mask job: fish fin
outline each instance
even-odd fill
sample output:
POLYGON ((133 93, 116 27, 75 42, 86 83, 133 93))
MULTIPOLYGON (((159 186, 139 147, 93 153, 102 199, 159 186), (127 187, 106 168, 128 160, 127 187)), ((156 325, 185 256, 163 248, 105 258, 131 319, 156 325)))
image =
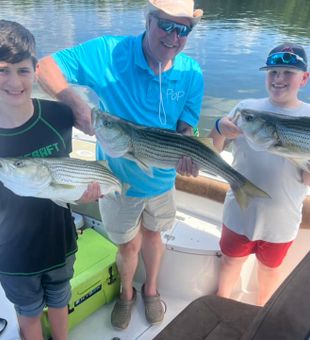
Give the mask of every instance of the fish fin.
POLYGON ((130 153, 127 153, 125 157, 130 160, 134 161, 138 166, 139 168, 145 172, 148 176, 153 177, 154 177, 153 172, 153 168, 148 165, 142 161, 138 158, 137 158, 130 153))
POLYGON ((106 160, 97 160, 96 162, 98 163, 109 170, 111 170, 108 164, 108 161, 106 160))
POLYGON ((271 198, 270 195, 255 185, 251 182, 247 180, 243 186, 236 188, 232 188, 233 191, 236 199, 238 203, 242 209, 248 206, 250 196, 251 197, 271 198))

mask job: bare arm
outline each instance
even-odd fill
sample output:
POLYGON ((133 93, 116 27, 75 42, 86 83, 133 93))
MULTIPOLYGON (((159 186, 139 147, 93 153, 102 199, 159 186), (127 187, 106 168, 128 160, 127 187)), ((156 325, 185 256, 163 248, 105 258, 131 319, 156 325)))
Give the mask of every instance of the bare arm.
POLYGON ((74 114, 75 121, 75 125, 77 128, 90 135, 93 135, 93 131, 91 125, 91 110, 90 108, 74 89, 70 88, 65 78, 60 69, 54 60, 51 56, 47 56, 40 60, 37 71, 38 81, 43 90, 60 101, 70 106, 74 114))
POLYGON ((43 89, 45 91, 50 95, 59 99, 58 96, 61 92, 69 87, 69 86, 59 67, 51 56, 47 56, 39 60, 38 68, 37 71, 38 81, 40 85, 43 89))

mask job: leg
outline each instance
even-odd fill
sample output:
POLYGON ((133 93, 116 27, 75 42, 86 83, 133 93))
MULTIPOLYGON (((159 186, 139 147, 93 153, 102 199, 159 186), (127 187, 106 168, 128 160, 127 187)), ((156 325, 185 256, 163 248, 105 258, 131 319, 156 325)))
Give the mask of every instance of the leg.
POLYGON ((146 278, 144 289, 145 296, 155 296, 157 293, 157 279, 160 268, 161 260, 164 252, 164 248, 161 240, 161 236, 159 232, 150 231, 142 227, 141 229, 143 234, 142 249, 142 253, 144 264, 145 264, 146 278))
POLYGON ((281 276, 281 272, 280 267, 272 268, 265 265, 258 261, 258 284, 259 290, 258 294, 257 305, 262 306, 266 303, 277 288, 280 282, 281 276))
POLYGON ((43 340, 43 337, 40 318, 45 304, 44 299, 44 292, 41 283, 41 275, 31 276, 13 276, 0 274, 0 278, 1 284, 5 292, 7 298, 14 304, 20 329, 21 337, 24 340, 43 340))
POLYGON ((75 255, 71 255, 66 260, 66 264, 62 267, 50 271, 43 274, 42 281, 44 287, 46 304, 48 308, 48 318, 51 330, 53 340, 68 340, 68 306, 71 296, 71 291, 70 280, 73 276, 73 267, 75 260, 75 255))
POLYGON ((258 262, 258 271, 257 275, 258 281, 258 294, 257 305, 263 306, 268 300, 277 288, 279 285, 281 278, 281 271, 280 267, 285 256, 293 241, 288 242, 284 243, 272 243, 264 241, 258 241, 258 245, 256 255, 258 262))
POLYGON ((241 269, 248 256, 240 257, 230 257, 223 254, 220 273, 219 278, 219 284, 217 294, 219 296, 228 298, 230 297, 235 284, 240 276, 241 269))
POLYGON ((142 236, 140 230, 140 221, 144 206, 144 200, 139 198, 131 197, 121 195, 113 198, 103 198, 99 200, 99 207, 103 225, 105 226, 105 230, 111 240, 116 244, 118 244, 118 252, 116 262, 119 273, 120 273, 122 289, 120 299, 130 301, 132 298, 133 293, 132 284, 133 279, 138 263, 138 255, 141 248, 142 236))
POLYGON ((17 314, 21 335, 23 340, 43 340, 42 330, 41 325, 40 316, 34 317, 28 317, 17 314))
POLYGON ((161 238, 160 232, 171 229, 174 223, 176 211, 175 198, 175 191, 174 189, 159 196, 154 197, 148 200, 142 216, 141 231, 143 236, 142 243, 142 255, 145 266, 146 276, 146 280, 144 286, 144 292, 145 296, 154 296, 158 295, 157 286, 157 281, 164 249, 161 238))
POLYGON ((130 241, 124 244, 119 245, 119 248, 117 258, 117 264, 118 270, 120 274, 122 287, 121 294, 119 299, 114 306, 111 316, 111 323, 114 328, 121 329, 126 329, 128 326, 131 319, 131 311, 136 299, 136 292, 132 285, 133 279, 138 263, 138 256, 141 246, 141 232, 138 232, 136 236, 130 241))
POLYGON ((141 248, 141 240, 142 236, 140 230, 135 237, 135 238, 128 242, 124 244, 119 245, 117 257, 117 267, 120 274, 122 287, 121 296, 121 300, 131 300, 133 296, 133 291, 132 286, 133 278, 137 268, 138 262, 138 255, 141 248))
POLYGON ((148 322, 152 325, 158 324, 162 322, 164 315, 165 311, 163 307, 160 295, 157 289, 157 280, 160 268, 161 261, 164 250, 163 245, 161 240, 161 236, 159 232, 152 231, 142 228, 143 237, 142 246, 142 254, 145 267, 146 274, 146 278, 145 282, 142 287, 141 292, 145 307, 145 315, 148 322))
POLYGON ((48 310, 48 317, 51 328, 51 331, 53 340, 67 340, 68 338, 67 333, 68 335, 68 310, 67 305, 66 307, 60 308, 55 308, 49 307, 48 310))
POLYGON ((219 278, 219 284, 218 288, 217 295, 228 298, 230 297, 235 284, 239 278, 242 267, 248 256, 252 252, 252 248, 255 243, 251 242, 246 236, 235 233, 223 224, 222 227, 222 232, 220 241, 220 245, 223 255, 221 263, 221 268, 219 278))
POLYGON ((140 221, 144 206, 144 199, 120 195, 113 198, 104 198, 99 200, 99 206, 103 224, 108 235, 111 240, 118 245, 118 252, 116 260, 117 267, 121 278, 121 292, 120 297, 115 304, 111 316, 111 323, 114 328, 120 329, 124 329, 128 327, 131 317, 131 311, 136 299, 136 292, 132 285, 134 275, 136 271, 138 263, 138 255, 141 249, 142 235, 140 231, 140 221))
POLYGON ((160 295, 157 289, 157 281, 164 249, 161 239, 161 231, 170 229, 173 225, 176 211, 174 195, 174 189, 164 194, 150 199, 149 199, 143 213, 141 231, 143 236, 141 249, 146 273, 146 280, 142 287, 141 292, 145 307, 145 315, 148 322, 153 325, 162 322, 165 312, 160 295))

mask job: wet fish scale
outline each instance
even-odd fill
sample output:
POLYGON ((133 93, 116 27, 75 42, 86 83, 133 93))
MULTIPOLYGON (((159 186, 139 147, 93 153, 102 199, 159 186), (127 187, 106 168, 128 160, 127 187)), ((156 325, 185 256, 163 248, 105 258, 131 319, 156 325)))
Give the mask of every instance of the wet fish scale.
POLYGON ((184 156, 189 156, 201 169, 217 174, 229 182, 235 194, 240 205, 245 207, 249 196, 269 197, 267 194, 250 182, 242 175, 225 162, 219 154, 213 150, 213 146, 209 147, 194 137, 190 137, 166 130, 155 128, 142 127, 109 115, 97 109, 92 109, 92 119, 93 125, 97 139, 106 153, 112 157, 123 157, 134 161, 147 173, 151 176, 153 167, 162 168, 176 168, 179 160, 184 156), (118 136, 117 140, 113 137, 118 136))
POLYGON ((111 172, 96 162, 83 161, 77 159, 73 162, 63 158, 57 159, 48 159, 43 162, 48 168, 55 182, 64 184, 75 183, 89 183, 90 179, 97 182, 102 183, 108 180, 115 183, 119 183, 116 179, 111 176, 111 172))
POLYGON ((281 123, 276 124, 276 129, 278 133, 279 137, 281 141, 284 146, 293 147, 296 149, 300 149, 300 151, 309 152, 310 150, 310 128, 303 128, 299 125, 291 121, 285 124, 281 123))
POLYGON ((76 200, 80 199, 90 183, 95 182, 99 183, 102 194, 107 195, 117 192, 122 192, 128 185, 122 185, 109 169, 105 167, 104 162, 94 161, 88 161, 70 158, 0 158, 0 180, 5 186, 16 194, 22 196, 29 196, 41 198, 47 198, 52 200, 59 205, 67 207, 67 203, 75 204, 76 200))
POLYGON ((232 168, 220 157, 211 149, 207 147, 194 138, 184 138, 185 137, 177 134, 172 134, 148 131, 149 132, 138 130, 136 133, 135 152, 138 159, 151 161, 155 158, 164 164, 165 163, 167 167, 175 167, 182 156, 187 156, 192 157, 193 161, 199 165, 203 169, 218 173, 218 174, 229 182, 237 181, 240 185, 245 182, 245 178, 232 168))
POLYGON ((238 120, 238 124, 246 136, 253 146, 260 145, 262 134, 267 141, 268 137, 270 142, 266 149, 267 151, 282 155, 284 157, 290 158, 295 157, 300 158, 304 157, 310 159, 310 117, 297 117, 284 115, 271 112, 259 111, 248 109, 243 109, 238 113, 242 119, 238 120), (259 128, 254 129, 255 125, 259 128))

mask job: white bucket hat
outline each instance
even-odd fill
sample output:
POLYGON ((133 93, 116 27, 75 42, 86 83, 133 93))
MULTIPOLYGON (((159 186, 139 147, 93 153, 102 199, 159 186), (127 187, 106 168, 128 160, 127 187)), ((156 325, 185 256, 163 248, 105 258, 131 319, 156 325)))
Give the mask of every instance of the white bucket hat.
POLYGON ((148 0, 149 4, 148 3, 147 13, 151 13, 151 12, 160 10, 171 16, 176 17, 182 17, 189 18, 191 21, 193 26, 197 24, 200 20, 203 14, 203 10, 199 9, 194 10, 194 0, 148 0))

